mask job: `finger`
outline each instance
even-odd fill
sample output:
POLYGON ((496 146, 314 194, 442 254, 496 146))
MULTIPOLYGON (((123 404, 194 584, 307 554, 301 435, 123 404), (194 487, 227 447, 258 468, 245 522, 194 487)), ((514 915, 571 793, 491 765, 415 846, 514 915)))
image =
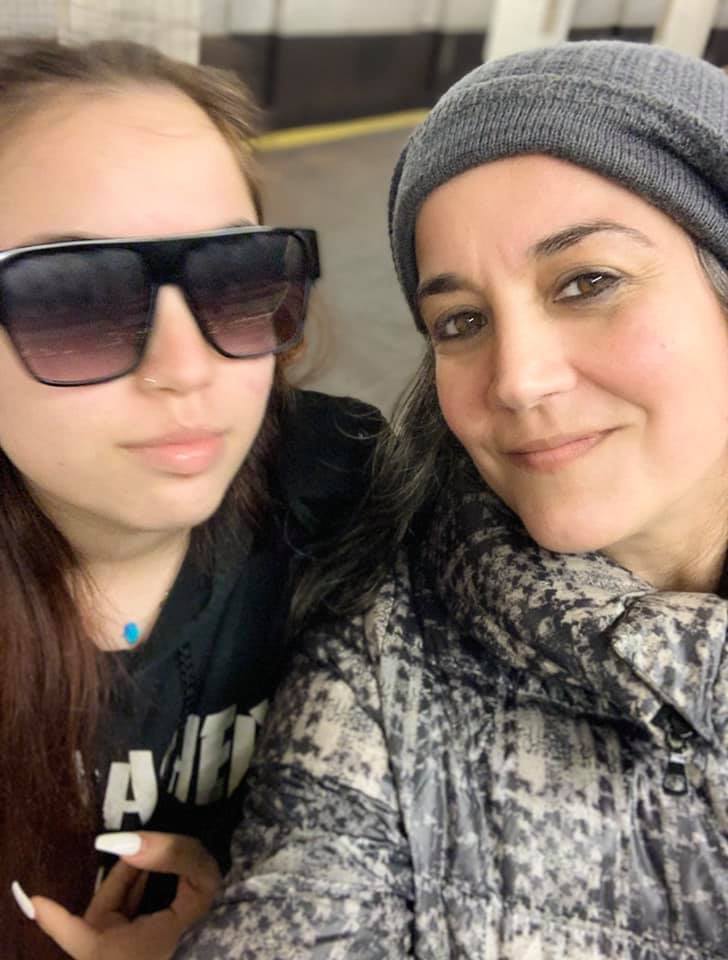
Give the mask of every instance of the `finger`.
POLYGON ((125 856, 124 861, 137 868, 156 872, 172 874, 188 880, 195 889, 216 892, 220 882, 220 872, 215 860, 198 839, 189 836, 145 831, 139 833, 142 843, 140 851, 136 854, 125 856))
POLYGON ((36 895, 32 900, 36 913, 36 921, 40 928, 64 951, 76 960, 91 960, 99 955, 97 951, 99 947, 99 934, 84 920, 71 914, 56 902, 36 895))
POLYGON ((221 875, 215 860, 197 839, 185 836, 141 831, 142 847, 138 854, 124 858, 129 862, 149 870, 180 876, 176 897, 169 909, 174 913, 182 929, 195 922, 208 911, 220 886, 221 875))
POLYGON ((98 926, 108 914, 118 912, 125 912, 124 908, 131 890, 139 878, 140 870, 123 861, 119 860, 109 872, 95 893, 86 910, 84 918, 91 926, 98 926))
POLYGON ((149 876, 148 871, 139 871, 135 881, 129 890, 123 910, 126 916, 130 919, 137 915, 146 887, 149 876))
POLYGON ((205 916, 212 906, 219 886, 219 882, 212 891, 208 888, 202 889, 194 887, 187 879, 179 879, 176 897, 168 909, 177 919, 180 935, 187 929, 205 916))
POLYGON ((113 932, 112 936, 102 939, 99 960, 169 960, 173 955, 184 930, 176 916, 168 909, 154 914, 141 916, 121 930, 113 932))
POLYGON ((55 902, 41 897, 33 897, 32 901, 36 911, 36 920, 41 928, 72 960, 170 960, 183 932, 176 917, 169 909, 150 916, 142 917, 121 927, 101 933, 95 931, 83 920, 71 914, 55 902))

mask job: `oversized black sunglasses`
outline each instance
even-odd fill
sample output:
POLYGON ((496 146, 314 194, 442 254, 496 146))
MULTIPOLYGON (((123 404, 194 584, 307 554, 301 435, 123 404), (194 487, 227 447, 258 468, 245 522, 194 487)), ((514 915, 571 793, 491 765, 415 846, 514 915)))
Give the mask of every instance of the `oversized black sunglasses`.
POLYGON ((78 240, 22 247, 0 252, 0 321, 28 372, 41 383, 57 386, 88 385, 112 380, 130 373, 140 363, 153 322, 157 291, 168 283, 180 288, 205 340, 224 357, 242 359, 286 351, 301 341, 308 294, 320 271, 315 230, 249 226, 159 239, 78 240))

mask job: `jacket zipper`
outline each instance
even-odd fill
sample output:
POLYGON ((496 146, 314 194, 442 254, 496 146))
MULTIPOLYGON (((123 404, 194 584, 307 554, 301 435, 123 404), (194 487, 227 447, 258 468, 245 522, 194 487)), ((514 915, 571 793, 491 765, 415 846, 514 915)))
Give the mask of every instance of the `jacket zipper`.
POLYGON ((685 795, 688 791, 688 780, 686 772, 686 765, 689 758, 689 749, 696 736, 695 732, 673 707, 663 706, 656 718, 664 730, 668 757, 662 783, 663 791, 671 795, 685 795))

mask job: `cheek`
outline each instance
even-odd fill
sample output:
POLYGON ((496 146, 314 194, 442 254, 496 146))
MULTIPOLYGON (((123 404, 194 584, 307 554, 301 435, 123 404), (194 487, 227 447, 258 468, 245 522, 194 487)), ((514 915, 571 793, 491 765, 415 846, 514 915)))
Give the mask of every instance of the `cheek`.
POLYGON ((642 409, 648 415, 657 420, 670 418, 677 422, 688 417, 712 418, 717 412, 722 417, 728 415, 728 338, 724 317, 709 308, 699 317, 678 316, 663 308, 636 315, 593 355, 599 367, 594 369, 590 378, 612 394, 642 409))
POLYGON ((663 393, 676 373, 677 348, 666 337, 642 331, 636 326, 631 330, 611 338, 596 351, 592 346, 588 353, 592 361, 589 365, 584 364, 581 369, 587 380, 605 389, 608 393, 641 407, 651 407, 655 397, 663 393))
POLYGON ((225 393, 221 400, 226 409, 222 414, 222 419, 232 425, 236 424, 239 432, 247 438, 258 430, 266 410, 272 387, 275 369, 275 357, 265 356, 258 359, 233 361, 235 365, 227 370, 225 393))
POLYGON ((662 309, 651 311, 651 319, 641 316, 628 326, 622 328, 602 354, 610 360, 585 372, 604 392, 618 400, 627 424, 639 427, 639 432, 632 434, 638 441, 637 454, 656 497, 659 490, 692 482, 724 456, 728 442, 728 339, 724 317, 711 305, 698 304, 688 317, 663 302, 662 309))
MULTIPOLYGON (((95 440, 99 435, 86 427, 82 420, 69 411, 62 413, 57 404, 24 402, 21 397, 13 406, 11 416, 0 415, 0 446, 19 471, 30 480, 41 485, 53 484, 55 478, 62 475, 74 461, 93 461, 98 454, 99 445, 95 440)), ((0 404, 6 410, 2 397, 0 404)))
MULTIPOLYGON (((21 473, 31 475, 36 470, 50 467, 61 462, 63 453, 63 439, 67 430, 65 417, 60 414, 56 397, 52 396, 51 389, 35 382, 21 367, 11 347, 3 341, 0 345, 0 447, 21 473)), ((69 415, 68 422, 73 422, 69 415)))
POLYGON ((59 470, 78 469, 84 472, 97 470, 119 425, 119 412, 129 408, 129 399, 120 381, 99 386, 64 388, 43 386, 31 378, 20 365, 11 347, 0 340, 0 446, 19 471, 30 479, 52 484, 59 470))
POLYGON ((453 362, 452 358, 437 358, 435 376, 438 401, 447 425, 464 446, 468 449, 470 437, 476 435, 481 443, 487 433, 488 410, 487 405, 485 374, 482 365, 453 362))
POLYGON ((275 357, 271 355, 251 360, 237 361, 244 365, 241 371, 236 371, 233 379, 237 385, 236 389, 247 397, 256 409, 266 405, 271 391, 275 369, 275 357))
POLYGON ((98 397, 99 387, 59 388, 48 387, 49 394, 44 394, 40 397, 22 397, 13 405, 11 418, 0 414, 0 445, 18 445, 37 451, 40 458, 73 459, 77 456, 98 460, 106 448, 123 434, 122 427, 133 421, 129 415, 123 415, 125 405, 106 402, 98 397), (86 389, 97 392, 83 397, 80 392, 86 389))

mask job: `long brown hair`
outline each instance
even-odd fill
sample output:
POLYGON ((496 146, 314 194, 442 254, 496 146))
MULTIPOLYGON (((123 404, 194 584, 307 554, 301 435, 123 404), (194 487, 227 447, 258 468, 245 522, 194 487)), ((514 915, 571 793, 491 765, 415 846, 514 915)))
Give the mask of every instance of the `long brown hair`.
MULTIPOLYGON (((29 494, 20 473, 0 449, 0 954, 4 960, 45 960, 63 955, 36 927, 23 919, 9 895, 10 882, 17 878, 29 893, 41 893, 58 899, 75 912, 84 909, 93 887, 92 835, 97 826, 96 799, 88 785, 94 766, 94 740, 110 682, 101 657, 86 632, 81 613, 88 589, 79 558, 29 494)), ((73 48, 50 41, 14 39, 0 42, 0 127, 4 135, 49 98, 72 89, 164 85, 179 89, 202 108, 218 128, 237 157, 260 213, 259 181, 251 144, 256 111, 247 92, 235 77, 225 72, 175 62, 151 49, 127 42, 104 42, 73 48)), ((216 528, 233 529, 239 524, 255 525, 265 515, 269 485, 268 471, 277 434, 278 413, 285 402, 286 387, 279 362, 269 406, 261 432, 214 518, 193 533, 193 549, 203 553, 214 541, 216 528)))

